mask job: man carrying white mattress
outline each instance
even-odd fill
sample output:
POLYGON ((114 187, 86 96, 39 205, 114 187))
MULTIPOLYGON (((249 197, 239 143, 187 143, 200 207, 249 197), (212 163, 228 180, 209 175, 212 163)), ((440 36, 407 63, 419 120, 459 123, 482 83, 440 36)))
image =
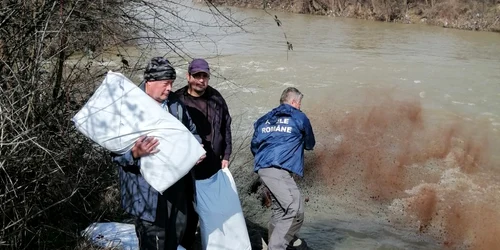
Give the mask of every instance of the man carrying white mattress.
MULTIPOLYGON (((158 152, 157 147, 159 143, 157 139, 143 136, 137 140, 132 149, 123 155, 113 155, 113 161, 120 166, 119 170, 121 194, 121 203, 124 210, 136 218, 135 223, 136 234, 139 240, 139 246, 141 250, 159 249, 164 250, 173 250, 177 249, 185 235, 188 218, 188 210, 192 210, 195 192, 192 172, 189 173, 161 194, 151 187, 140 174, 140 158, 158 152)), ((144 73, 144 80, 139 87, 143 90, 161 106, 185 125, 201 144, 201 139, 183 103, 174 95, 170 93, 176 74, 175 70, 167 59, 160 57, 156 57, 151 59, 144 73)), ((206 157, 202 156, 198 163, 206 157)))

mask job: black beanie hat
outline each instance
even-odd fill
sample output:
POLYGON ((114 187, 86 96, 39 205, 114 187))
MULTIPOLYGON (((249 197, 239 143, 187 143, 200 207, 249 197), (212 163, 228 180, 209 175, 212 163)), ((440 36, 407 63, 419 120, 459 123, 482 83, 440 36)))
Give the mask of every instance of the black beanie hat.
POLYGON ((173 68, 168 60, 162 57, 155 57, 151 59, 151 60, 148 64, 145 70, 144 75, 144 80, 147 81, 170 80, 175 80, 176 78, 176 73, 174 68, 173 68))

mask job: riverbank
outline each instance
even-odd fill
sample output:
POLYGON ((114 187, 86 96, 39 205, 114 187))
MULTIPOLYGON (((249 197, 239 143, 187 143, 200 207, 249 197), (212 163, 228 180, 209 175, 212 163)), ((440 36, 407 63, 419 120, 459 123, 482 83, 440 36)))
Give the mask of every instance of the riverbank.
POLYGON ((500 0, 401 0, 324 0, 246 0, 242 1, 234 0, 214 0, 213 4, 249 8, 264 9, 279 11, 306 14, 322 15, 336 17, 344 17, 389 22, 394 22, 410 24, 415 23, 425 23, 431 25, 467 30, 500 32, 500 0))

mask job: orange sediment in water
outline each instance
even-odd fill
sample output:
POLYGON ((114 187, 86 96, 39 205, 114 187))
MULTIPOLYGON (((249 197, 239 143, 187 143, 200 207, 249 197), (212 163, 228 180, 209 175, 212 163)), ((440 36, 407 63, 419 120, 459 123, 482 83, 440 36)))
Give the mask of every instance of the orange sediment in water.
POLYGON ((394 92, 372 92, 362 97, 362 105, 346 107, 333 107, 337 110, 321 113, 308 113, 315 129, 318 143, 313 157, 309 157, 306 163, 306 178, 311 179, 322 187, 328 187, 332 195, 348 194, 353 200, 378 203, 386 206, 391 222, 410 227, 421 233, 431 234, 441 241, 444 248, 493 249, 500 244, 500 237, 496 237, 500 231, 500 178, 497 178, 500 164, 491 157, 491 144, 496 142, 494 133, 486 126, 438 111, 425 111, 418 99, 397 100, 394 92))

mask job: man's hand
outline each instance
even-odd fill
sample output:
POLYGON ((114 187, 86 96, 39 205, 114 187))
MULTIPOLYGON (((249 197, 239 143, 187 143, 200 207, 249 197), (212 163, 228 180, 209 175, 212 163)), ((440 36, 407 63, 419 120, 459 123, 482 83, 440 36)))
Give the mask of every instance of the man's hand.
MULTIPOLYGON (((206 153, 202 155, 196 163, 195 165, 197 165, 203 161, 206 157, 206 153)), ((201 142, 201 145, 204 149, 204 146, 201 142)))
POLYGON ((229 161, 227 160, 222 160, 222 169, 227 168, 229 165, 229 161))
POLYGON ((158 152, 157 146, 159 145, 159 140, 152 137, 145 136, 141 136, 136 142, 132 149, 131 149, 133 157, 136 159, 146 156, 150 154, 154 154, 158 152))
POLYGON ((203 154, 196 163, 195 165, 197 165, 203 161, 206 157, 206 154, 203 154))

